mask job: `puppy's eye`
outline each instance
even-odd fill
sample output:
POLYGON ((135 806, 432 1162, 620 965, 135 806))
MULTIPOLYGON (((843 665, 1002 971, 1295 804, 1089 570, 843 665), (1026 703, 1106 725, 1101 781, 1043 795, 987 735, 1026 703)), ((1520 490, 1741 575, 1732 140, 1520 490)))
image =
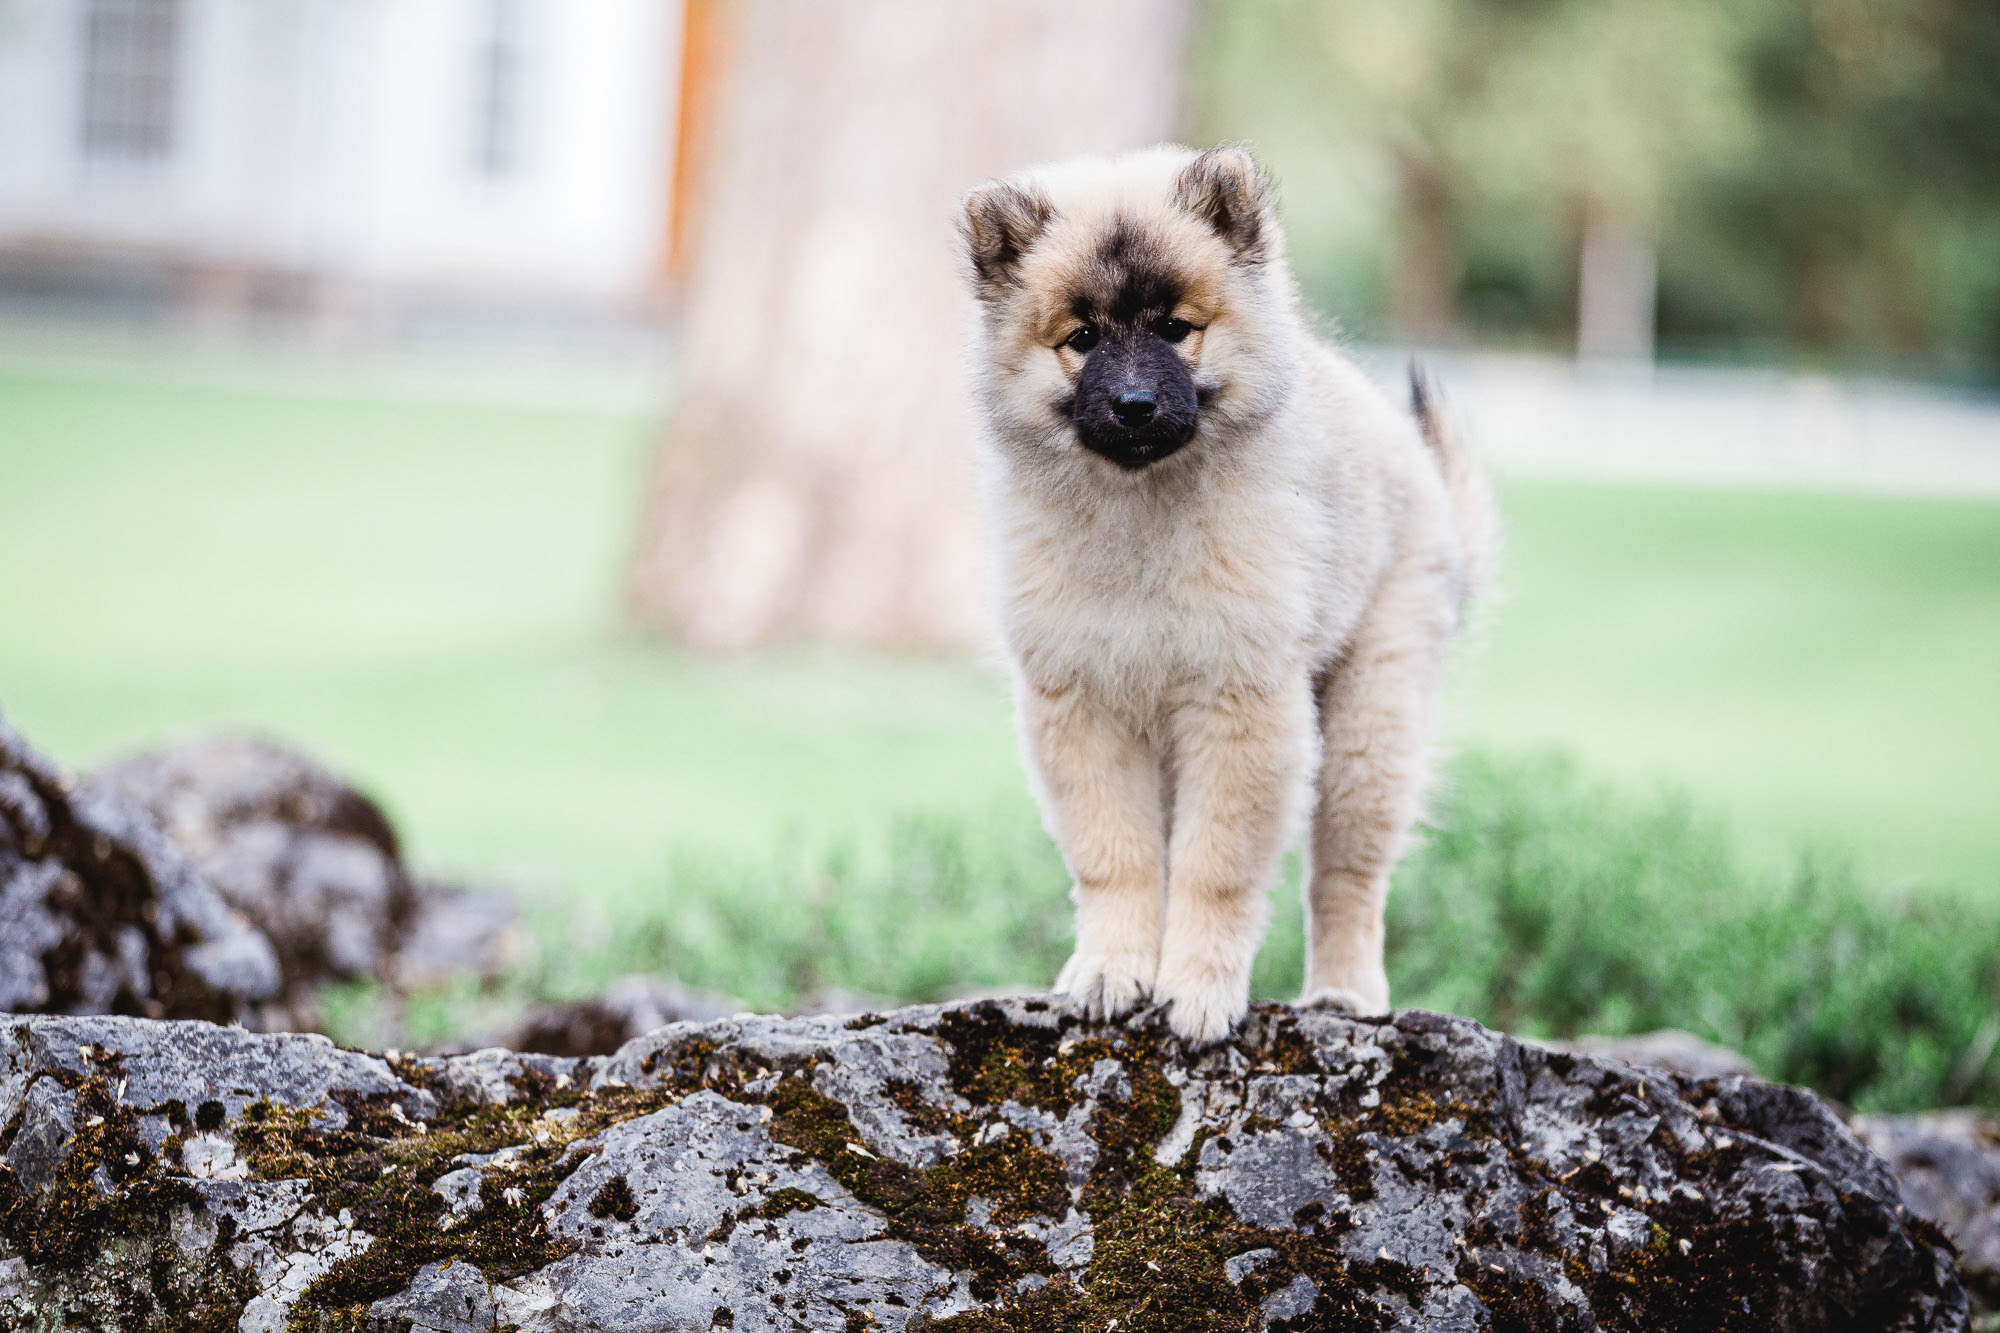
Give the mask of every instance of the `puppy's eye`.
POLYGON ((1166 317, 1156 322, 1153 326, 1154 333, 1169 343, 1181 343, 1193 330, 1193 326, 1188 321, 1175 317, 1166 317))
POLYGON ((1086 324, 1077 329, 1059 345, 1070 349, 1080 354, 1087 354, 1098 344, 1100 337, 1099 331, 1093 326, 1086 324))

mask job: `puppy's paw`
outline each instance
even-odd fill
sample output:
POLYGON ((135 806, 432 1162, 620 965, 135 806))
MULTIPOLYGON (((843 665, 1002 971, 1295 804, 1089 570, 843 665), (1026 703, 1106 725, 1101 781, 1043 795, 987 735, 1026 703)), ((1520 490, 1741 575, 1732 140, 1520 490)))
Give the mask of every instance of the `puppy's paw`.
POLYGON ((1071 957, 1056 978, 1055 990, 1069 996, 1092 1021, 1118 1019, 1144 1006, 1150 998, 1157 964, 1151 959, 1137 954, 1079 953, 1071 957))
POLYGON ((1341 986, 1322 986, 1312 990, 1302 997, 1297 1007, 1341 1013, 1357 1017, 1374 1017, 1386 1014, 1389 1010, 1386 991, 1378 998, 1365 993, 1360 988, 1341 986))
POLYGON ((1167 1008, 1167 1022, 1172 1031, 1191 1047, 1198 1049, 1216 1044, 1229 1036, 1248 1012, 1248 982, 1213 975, 1183 974, 1172 979, 1163 977, 1155 996, 1167 1008))

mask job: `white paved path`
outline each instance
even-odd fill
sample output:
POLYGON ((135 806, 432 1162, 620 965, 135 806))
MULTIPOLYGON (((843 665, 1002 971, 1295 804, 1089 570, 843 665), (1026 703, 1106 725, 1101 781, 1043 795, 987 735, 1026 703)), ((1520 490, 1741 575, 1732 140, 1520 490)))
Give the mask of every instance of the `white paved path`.
MULTIPOLYGON (((1670 368, 1590 367, 1552 358, 1456 353, 1423 356, 1453 418, 1500 472, 1760 488, 1793 488, 2000 499, 2000 399, 1896 383, 1770 372, 1670 368)), ((1371 352, 1370 361, 1386 370, 1408 358, 1371 352)))
MULTIPOLYGON (((1452 415, 1499 472, 1701 485, 1873 492, 2000 499, 2000 396, 1941 390, 1913 384, 1751 370, 1585 366, 1562 358, 1470 352, 1420 353, 1452 415)), ((176 337, 168 330, 127 331, 44 319, 11 318, 0 309, 0 368, 26 373, 113 373, 261 390, 377 394, 659 413, 670 410, 675 363, 671 339, 643 328, 598 330, 597 335, 341 347, 281 338, 258 344, 176 337)), ((1364 346, 1355 353, 1400 392, 1409 352, 1364 346)))

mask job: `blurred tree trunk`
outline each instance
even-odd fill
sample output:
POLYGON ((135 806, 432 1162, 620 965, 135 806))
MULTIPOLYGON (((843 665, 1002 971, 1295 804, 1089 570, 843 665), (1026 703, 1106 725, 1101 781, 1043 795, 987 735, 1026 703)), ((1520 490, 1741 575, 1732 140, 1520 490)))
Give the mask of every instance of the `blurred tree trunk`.
POLYGON ((1654 356, 1658 278, 1657 252, 1650 236, 1606 207, 1586 197, 1572 211, 1579 217, 1576 276, 1576 354, 1581 360, 1650 363, 1654 356))
POLYGON ((1424 149, 1407 146, 1396 153, 1399 189, 1399 224, 1392 254, 1389 314, 1392 327, 1401 336, 1424 342, 1440 342, 1454 337, 1458 331, 1459 258, 1452 230, 1451 206, 1442 172, 1424 149))
POLYGON ((954 229, 959 196, 984 179, 1064 154, 1132 148, 1167 138, 1177 129, 1190 0, 965 0, 742 0, 688 0, 722 22, 723 63, 691 203, 682 319, 683 379, 677 414, 657 449, 628 591, 634 619, 703 647, 814 639, 918 648, 972 644, 986 635, 980 547, 970 489, 975 430, 961 348, 972 309, 961 277, 954 229))

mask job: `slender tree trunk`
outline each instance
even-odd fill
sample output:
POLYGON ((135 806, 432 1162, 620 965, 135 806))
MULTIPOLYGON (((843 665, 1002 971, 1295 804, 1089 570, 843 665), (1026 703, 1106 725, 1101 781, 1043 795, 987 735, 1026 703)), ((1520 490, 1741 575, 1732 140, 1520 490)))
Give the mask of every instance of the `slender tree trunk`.
POLYGON ((1586 201, 1576 210, 1580 218, 1577 273, 1576 350, 1580 360, 1650 363, 1654 354, 1658 277, 1656 252, 1651 236, 1605 209, 1586 201))
POLYGON ((958 197, 982 180, 1055 155, 1136 147, 1168 137, 1177 126, 1190 0, 953 0, 749 0, 728 8, 727 54, 691 218, 683 324, 684 386, 679 409, 657 451, 628 592, 635 619, 701 646, 732 647, 803 638, 928 648, 977 642, 985 633, 979 537, 969 489, 975 430, 961 348, 971 308, 963 289, 954 230, 958 197))
POLYGON ((1393 252, 1390 291, 1390 321, 1397 335, 1430 343, 1454 337, 1459 327, 1457 292, 1459 276, 1458 255, 1451 228, 1450 201, 1439 168, 1424 153, 1409 147, 1399 152, 1400 225, 1393 252))

